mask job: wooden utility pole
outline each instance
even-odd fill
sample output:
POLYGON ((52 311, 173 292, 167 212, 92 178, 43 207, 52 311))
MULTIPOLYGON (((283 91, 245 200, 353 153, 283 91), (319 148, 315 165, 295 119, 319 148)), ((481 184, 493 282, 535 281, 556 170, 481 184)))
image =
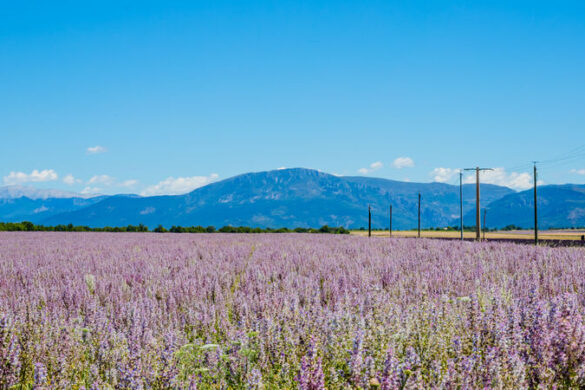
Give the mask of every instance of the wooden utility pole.
POLYGON ((538 215, 537 196, 537 171, 536 162, 534 162, 534 237, 535 245, 538 245, 538 215))
POLYGON ((481 226, 480 213, 480 186, 479 171, 479 167, 477 167, 476 172, 476 239, 480 241, 480 230, 481 226))
POLYGON ((460 170, 459 174, 460 182, 460 222, 461 240, 465 239, 464 238, 464 234, 463 227, 464 229, 463 216, 463 201, 462 182, 462 178, 463 174, 461 170, 460 170))
POLYGON ((368 237, 371 237, 371 207, 369 204, 368 209, 368 237))
POLYGON ((421 195, 419 192, 418 197, 418 238, 420 238, 421 234, 421 195))
POLYGON ((390 238, 392 235, 392 205, 390 205, 389 208, 389 232, 390 238))
POLYGON ((478 167, 474 168, 466 168, 465 170, 476 170, 476 240, 481 240, 481 226, 480 203, 480 171, 491 170, 493 169, 489 168, 481 168, 478 167))

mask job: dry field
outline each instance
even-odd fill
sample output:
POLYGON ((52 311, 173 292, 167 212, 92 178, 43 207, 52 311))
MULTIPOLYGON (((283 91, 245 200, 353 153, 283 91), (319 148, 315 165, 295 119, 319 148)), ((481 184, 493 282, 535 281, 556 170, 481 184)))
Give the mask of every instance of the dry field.
MULTIPOLYGON (((581 240, 581 236, 585 234, 585 230, 544 230, 539 232, 539 238, 545 240, 581 240)), ((533 230, 519 230, 517 231, 510 231, 488 232, 484 235, 488 239, 533 239, 533 230)), ((431 238, 456 238, 460 237, 459 231, 421 231, 421 236, 431 238)), ((393 231, 391 236, 398 237, 417 237, 417 231, 393 231)), ((372 236, 388 237, 390 232, 386 231, 372 231, 372 236)), ((361 236, 367 236, 368 231, 354 230, 350 234, 361 236)), ((465 232, 463 236, 467 239, 471 239, 475 238, 475 232, 465 232)))

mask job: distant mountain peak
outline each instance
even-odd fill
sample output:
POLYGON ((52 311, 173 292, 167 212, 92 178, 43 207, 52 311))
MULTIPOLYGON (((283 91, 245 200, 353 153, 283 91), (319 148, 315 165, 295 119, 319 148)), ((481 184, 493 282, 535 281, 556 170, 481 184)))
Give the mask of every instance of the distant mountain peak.
POLYGON ((24 197, 35 200, 40 199, 44 199, 55 198, 59 199, 72 198, 80 198, 87 199, 100 196, 99 194, 84 194, 54 189, 44 189, 31 186, 11 185, 0 187, 0 199, 14 199, 24 197))
MULTIPOLYGON (((418 194, 422 194, 421 217, 423 227, 451 226, 459 224, 459 187, 445 183, 426 183, 406 182, 366 176, 338 176, 314 169, 297 167, 247 173, 211 183, 183 195, 142 197, 134 195, 121 195, 94 197, 59 190, 44 190, 21 186, 0 187, 0 221, 17 221, 28 220, 48 225, 73 223, 77 225, 100 226, 119 226, 143 223, 151 228, 160 224, 168 228, 173 225, 190 226, 194 225, 280 227, 316 227, 325 225, 355 228, 367 226, 367 208, 371 206, 373 227, 386 229, 388 222, 388 207, 393 205, 393 226, 398 229, 409 229, 416 226, 418 194)), ((580 226, 585 224, 585 186, 575 185, 542 186, 539 193, 540 201, 545 203, 541 211, 541 226, 580 226)), ((531 215, 531 191, 517 192, 509 188, 490 184, 482 184, 482 208, 488 208, 487 219, 489 227, 512 223, 529 226, 531 215)), ((475 184, 465 184, 463 188, 463 210, 467 224, 474 224, 475 196, 475 184)))
MULTIPOLYGON (((132 198, 128 197, 120 198, 110 197, 87 207, 52 216, 42 221, 46 224, 73 223, 94 226, 116 226, 143 223, 148 226, 193 225, 283 227, 314 227, 323 225, 353 227, 367 226, 367 206, 371 205, 373 212, 373 221, 377 227, 386 227, 388 206, 393 203, 396 228, 411 228, 416 220, 416 209, 417 193, 423 193, 423 226, 445 226, 453 222, 453 215, 458 215, 459 199, 459 187, 441 183, 420 183, 395 181, 381 178, 336 176, 318 170, 299 167, 247 173, 208 184, 184 195, 132 198)), ((483 192, 485 201, 495 200, 514 191, 504 187, 491 186, 483 192)), ((464 206, 466 211, 473 207, 474 189, 467 186, 464 190, 464 206)))

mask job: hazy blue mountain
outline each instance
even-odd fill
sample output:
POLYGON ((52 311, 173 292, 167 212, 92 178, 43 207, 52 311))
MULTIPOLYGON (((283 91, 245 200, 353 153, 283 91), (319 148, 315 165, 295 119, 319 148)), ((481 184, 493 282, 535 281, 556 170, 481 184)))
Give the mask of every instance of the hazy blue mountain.
POLYGON ((107 197, 101 196, 102 197, 84 198, 59 198, 37 199, 31 199, 27 197, 9 198, 0 198, 0 221, 5 222, 14 222, 29 221, 35 223, 40 223, 47 218, 55 215, 80 209, 96 203, 107 197))
POLYGON ((100 195, 92 194, 81 194, 73 192, 51 189, 36 188, 31 186, 10 185, 8 186, 0 186, 0 199, 15 199, 23 197, 35 200, 39 199, 60 198, 90 198, 97 197, 100 195))
MULTIPOLYGON (((22 186, 13 185, 0 187, 0 221, 5 222, 12 222, 29 221, 35 223, 39 223, 57 214, 61 214, 78 210, 97 203, 106 199, 111 196, 90 194, 82 194, 71 192, 52 189, 44 189, 27 186, 22 186)), ((137 195, 116 195, 116 197, 137 197, 137 195)))
MULTIPOLYGON (((554 227, 585 227, 585 185, 566 184, 568 185, 547 185, 538 187, 539 227, 543 229, 554 227)), ((507 195, 499 199, 487 204, 487 214, 486 221, 488 227, 504 227, 512 224, 526 228, 532 228, 534 224, 534 194, 533 189, 507 195)), ((466 224, 475 225, 475 215, 471 212, 464 217, 466 224)))
MULTIPOLYGON (((416 228, 418 192, 422 194, 422 227, 459 225, 459 187, 440 183, 415 183, 365 177, 339 177, 314 170, 298 168, 244 174, 205 186, 185 195, 145 197, 132 195, 101 196, 90 198, 84 198, 75 193, 18 186, 0 187, 0 221, 28 221, 52 225, 73 223, 77 225, 104 226, 117 226, 143 223, 152 228, 159 224, 169 227, 173 225, 212 225, 219 227, 230 224, 265 227, 317 227, 325 224, 353 228, 367 227, 367 206, 372 205, 373 227, 388 228, 388 205, 393 204, 393 225, 395 229, 416 228)), ((540 228, 555 227, 585 226, 585 185, 546 185, 539 188, 540 228)), ((528 228, 533 226, 533 190, 517 192, 505 187, 485 184, 481 188, 482 207, 487 208, 487 226, 502 227, 512 224, 528 228)), ((463 185, 465 225, 475 225, 475 185, 463 185)))
MULTIPOLYGON (((415 228, 417 224, 417 200, 419 191, 422 196, 422 227, 443 226, 457 223, 459 216, 459 187, 440 183, 412 183, 365 177, 340 177, 309 169, 296 168, 245 174, 207 185, 185 195, 129 198, 125 197, 109 197, 97 203, 70 212, 54 215, 42 221, 46 224, 69 223, 96 226, 116 226, 143 223, 151 228, 159 224, 169 227, 173 225, 212 225, 218 227, 226 225, 242 225, 264 227, 316 227, 324 224, 354 228, 367 227, 367 206, 372 206, 374 227, 388 228, 388 206, 393 205, 393 226, 397 229, 415 228)), ((485 202, 491 202, 515 192, 509 188, 486 184, 481 186, 485 202)), ((464 212, 474 208, 474 185, 464 185, 464 212)))

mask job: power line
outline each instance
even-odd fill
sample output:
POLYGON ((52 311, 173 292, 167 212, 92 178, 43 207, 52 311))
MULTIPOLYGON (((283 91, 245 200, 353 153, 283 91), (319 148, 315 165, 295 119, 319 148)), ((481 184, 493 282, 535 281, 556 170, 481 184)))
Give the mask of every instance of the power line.
MULTIPOLYGON (((581 145, 566 152, 555 156, 551 158, 547 159, 542 159, 538 161, 540 171, 549 171, 554 168, 568 165, 585 158, 585 145, 581 145)), ((523 170, 533 167, 533 161, 524 163, 509 167, 505 167, 508 171, 523 170)))
POLYGON ((584 157, 585 155, 585 145, 582 145, 569 151, 568 152, 551 159, 546 160, 542 160, 541 159, 540 164, 548 164, 563 161, 568 159, 584 157))
MULTIPOLYGON (((538 197, 537 193, 538 179, 538 170, 548 172, 555 168, 575 162, 585 158, 585 145, 581 145, 565 153, 549 159, 520 164, 510 167, 505 167, 508 172, 526 169, 533 166, 534 209, 534 234, 535 244, 538 244, 538 197), (537 162, 539 166, 537 170, 537 162)), ((455 186, 458 179, 459 180, 460 192, 460 219, 461 239, 464 240, 463 200, 464 171, 476 171, 476 239, 480 241, 482 228, 481 219, 480 186, 480 171, 493 171, 493 168, 484 168, 477 167, 471 168, 460 169, 458 177, 452 175, 448 181, 444 181, 443 183, 455 186)), ((420 237, 421 227, 421 195, 419 192, 418 197, 418 237, 420 237)), ((368 236, 371 236, 371 206, 368 206, 368 236)), ((392 206, 389 206, 389 235, 392 236, 392 206)), ((485 213, 488 211, 484 209, 484 228, 487 227, 485 219, 485 213)), ((526 174, 526 171, 521 174, 526 174)))
POLYGON ((528 168, 532 167, 532 164, 530 163, 525 163, 510 167, 506 167, 507 170, 511 171, 528 169, 528 168))

